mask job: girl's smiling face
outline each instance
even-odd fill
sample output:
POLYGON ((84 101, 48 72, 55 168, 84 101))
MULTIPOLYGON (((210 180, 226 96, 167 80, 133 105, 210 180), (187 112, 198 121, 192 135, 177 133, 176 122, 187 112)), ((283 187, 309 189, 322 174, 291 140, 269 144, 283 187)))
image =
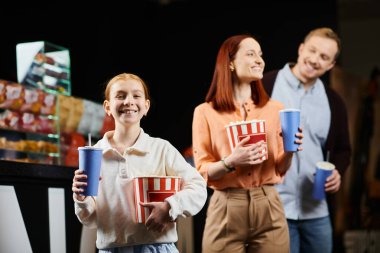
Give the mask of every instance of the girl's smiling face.
POLYGON ((107 114, 112 115, 115 120, 115 124, 138 124, 143 116, 148 112, 150 105, 150 101, 146 97, 145 91, 143 85, 138 80, 132 79, 125 80, 118 80, 110 86, 109 99, 104 101, 104 107, 107 114))

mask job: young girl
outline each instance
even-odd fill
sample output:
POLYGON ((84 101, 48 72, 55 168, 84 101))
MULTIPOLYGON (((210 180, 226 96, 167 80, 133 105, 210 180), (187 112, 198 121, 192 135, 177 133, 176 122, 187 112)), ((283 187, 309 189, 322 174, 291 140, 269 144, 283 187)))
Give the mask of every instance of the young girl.
POLYGON ((142 79, 135 75, 123 73, 112 78, 107 85, 105 92, 104 108, 107 114, 112 116, 115 121, 115 130, 105 133, 103 138, 95 146, 103 149, 103 156, 98 196, 94 197, 87 197, 79 195, 84 191, 80 188, 86 185, 86 176, 81 170, 76 170, 73 181, 73 195, 75 203, 75 213, 82 224, 92 227, 97 227, 97 239, 96 244, 101 252, 179 252, 174 244, 177 240, 177 235, 175 221, 178 216, 191 216, 199 212, 205 203, 207 195, 205 181, 200 175, 169 142, 159 138, 154 138, 145 133, 140 126, 140 119, 147 114, 150 104, 148 88, 142 79), (152 211, 144 224, 135 222, 135 209, 132 178, 139 176, 181 176, 181 190, 163 202, 140 203, 143 207, 147 207, 152 211))

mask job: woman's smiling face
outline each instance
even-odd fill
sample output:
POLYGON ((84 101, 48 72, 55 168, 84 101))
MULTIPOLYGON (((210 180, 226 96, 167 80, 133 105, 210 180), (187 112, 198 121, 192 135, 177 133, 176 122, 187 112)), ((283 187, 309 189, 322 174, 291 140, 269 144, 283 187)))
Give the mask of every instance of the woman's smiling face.
POLYGON ((236 72, 236 75, 241 82, 249 82, 263 78, 263 74, 265 63, 262 57, 262 53, 261 48, 258 42, 252 38, 247 38, 242 40, 239 46, 239 49, 236 54, 233 61, 232 60, 232 65, 236 72))

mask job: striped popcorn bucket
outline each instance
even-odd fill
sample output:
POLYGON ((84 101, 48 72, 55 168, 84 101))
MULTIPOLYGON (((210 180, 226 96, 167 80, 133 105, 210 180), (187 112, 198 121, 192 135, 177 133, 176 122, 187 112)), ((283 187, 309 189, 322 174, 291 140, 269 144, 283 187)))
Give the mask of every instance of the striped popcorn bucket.
POLYGON ((249 144, 253 144, 260 141, 264 141, 264 148, 263 153, 265 152, 266 156, 262 158, 264 160, 268 159, 268 153, 267 140, 266 135, 265 120, 250 120, 252 121, 247 121, 233 122, 226 126, 227 134, 230 145, 231 153, 238 143, 243 139, 248 136, 250 137, 249 144))
POLYGON ((137 177, 133 179, 134 195, 136 211, 136 221, 139 223, 145 223, 146 219, 150 214, 149 208, 142 207, 139 202, 163 202, 167 198, 171 196, 180 190, 180 177, 171 176, 163 176, 161 177, 137 177))

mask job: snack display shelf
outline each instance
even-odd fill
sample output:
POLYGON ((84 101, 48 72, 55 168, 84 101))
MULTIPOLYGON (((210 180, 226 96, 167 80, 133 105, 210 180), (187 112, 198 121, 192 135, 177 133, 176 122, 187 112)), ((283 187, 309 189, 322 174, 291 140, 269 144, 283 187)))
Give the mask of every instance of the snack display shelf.
POLYGON ((30 131, 18 130, 10 128, 5 128, 0 126, 0 132, 3 131, 8 131, 18 133, 22 133, 37 137, 38 136, 42 138, 46 137, 49 138, 54 139, 58 139, 60 136, 58 134, 50 133, 34 132, 30 131))
POLYGON ((71 85, 70 81, 66 80, 61 80, 57 81, 54 83, 48 83, 46 78, 45 77, 45 82, 40 81, 36 81, 30 78, 26 78, 25 81, 27 87, 37 88, 42 90, 48 93, 69 95, 71 94, 70 85, 71 85))
MULTIPOLYGON (((37 156, 43 156, 56 157, 60 157, 60 153, 50 153, 52 152, 47 153, 41 152, 37 152, 21 150, 12 149, 4 148, 0 148, 0 150, 13 152, 17 152, 24 153, 37 156)), ((4 159, 2 160, 6 160, 8 159, 4 159)), ((2 159, 1 157, 0 159, 2 159)))
POLYGON ((0 86, 3 96, 0 103, 0 160, 6 160, 44 164, 61 164, 60 136, 59 117, 57 113, 58 108, 56 95, 44 93, 38 90, 24 87, 20 84, 4 80, 0 80, 0 86))
POLYGON ((60 135, 56 134, 43 133, 39 133, 27 131, 23 131, 12 129, 0 128, 0 160, 6 160, 17 161, 34 163, 45 164, 61 164, 60 139, 60 135))

